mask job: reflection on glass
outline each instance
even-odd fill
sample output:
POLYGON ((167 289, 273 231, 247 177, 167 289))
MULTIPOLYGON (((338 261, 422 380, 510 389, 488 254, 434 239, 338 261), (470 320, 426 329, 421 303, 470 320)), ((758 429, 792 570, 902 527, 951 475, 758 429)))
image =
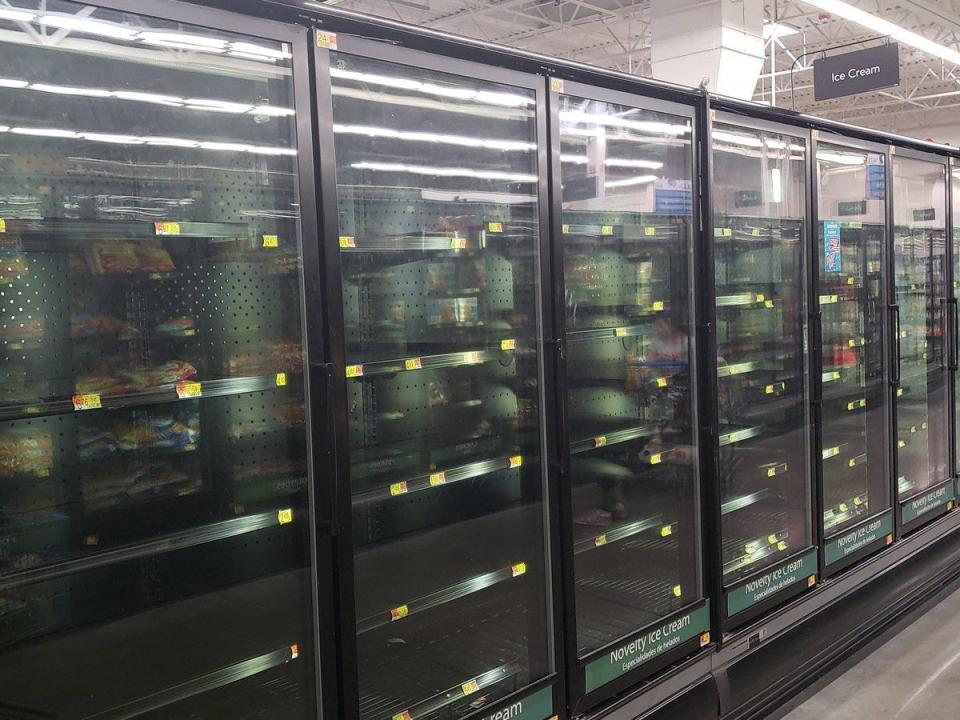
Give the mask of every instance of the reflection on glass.
POLYGON ((153 710, 164 716, 235 716, 268 701, 254 689, 271 682, 288 687, 284 716, 314 717, 307 474, 302 373, 300 261, 290 48, 285 44, 49 0, 0 13, 3 30, 0 111, 0 352, 0 703, 42 717, 86 717, 153 710), (215 691, 229 682, 233 701, 215 691))
POLYGON ((727 584, 807 547, 811 544, 808 441, 804 287, 805 141, 774 133, 719 124, 714 129, 714 232, 718 354, 717 358, 723 570, 727 584))
MULTIPOLYGON (((951 194, 953 229, 953 298, 960 298, 960 170, 954 165, 951 170, 951 194)), ((957 363, 957 368, 954 372, 955 404, 956 402, 955 416, 959 420, 955 423, 956 428, 955 447, 960 449, 960 363, 957 363)), ((958 359, 960 342, 960 317, 957 312, 958 308, 954 303, 954 321, 953 334, 954 352, 953 356, 955 363, 958 359)), ((954 476, 960 475, 960 452, 956 452, 957 466, 954 470, 954 476)))
POLYGON ((549 673, 543 474, 540 458, 537 146, 534 91, 336 53, 331 68, 346 331, 360 717, 461 717, 549 673))
POLYGON ((883 267, 886 226, 885 155, 823 143, 817 147, 817 165, 819 181, 819 237, 817 249, 820 283, 819 308, 822 326, 822 426, 823 528, 828 537, 889 506, 885 433, 887 392, 883 373, 884 349, 883 267))
POLYGON ((897 391, 897 448, 898 492, 902 500, 948 478, 948 414, 945 365, 944 322, 944 299, 946 292, 946 218, 945 168, 942 164, 894 155, 892 166, 894 186, 894 265, 895 303, 899 306, 898 339, 900 381, 897 391))
POLYGON ((578 649, 583 656, 700 598, 695 461, 691 359, 691 149, 689 120, 659 113, 564 95, 560 97, 560 154, 563 195, 562 233, 566 302, 568 403, 578 649))

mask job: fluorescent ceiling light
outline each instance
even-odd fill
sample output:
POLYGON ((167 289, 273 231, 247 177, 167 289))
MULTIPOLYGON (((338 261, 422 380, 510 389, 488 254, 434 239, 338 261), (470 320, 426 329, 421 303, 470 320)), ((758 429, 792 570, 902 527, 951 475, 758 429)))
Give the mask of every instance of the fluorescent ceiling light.
POLYGON ((365 135, 369 137, 379 137, 418 142, 424 142, 490 149, 506 151, 530 151, 536 149, 536 144, 526 142, 480 138, 448 134, 411 131, 403 131, 385 127, 339 124, 333 124, 334 133, 365 135))
POLYGON ((370 85, 378 85, 464 101, 508 107, 520 107, 535 104, 534 99, 521 95, 511 93, 476 90, 469 88, 436 85, 406 78, 345 70, 338 68, 330 68, 330 77, 359 82, 370 85))
POLYGON ((253 105, 237 103, 226 101, 198 98, 189 98, 183 101, 188 108, 198 110, 205 110, 228 113, 240 114, 245 113, 253 109, 253 105))
POLYGON ((0 7, 0 19, 4 19, 25 22, 31 22, 35 17, 35 12, 25 9, 6 7, 0 7))
POLYGON ((40 128, 18 127, 13 127, 11 130, 12 133, 26 135, 65 138, 74 138, 79 136, 77 132, 68 130, 52 128, 40 128))
POLYGON ((845 165, 861 165, 865 164, 865 158, 861 155, 827 151, 818 151, 816 156, 818 161, 822 161, 845 165))
POLYGON ((110 97, 112 93, 110 91, 98 88, 53 85, 42 83, 34 83, 30 85, 30 89, 42 92, 66 95, 72 95, 94 97, 110 97))
POLYGON ((537 176, 533 175, 495 171, 479 171, 468 168, 456 167, 440 167, 413 165, 398 163, 368 162, 358 162, 351 165, 354 169, 394 172, 398 172, 445 177, 469 177, 481 179, 500 180, 511 182, 537 182, 537 176))
MULTIPOLYGON (((605 166, 610 167, 638 168, 653 169, 660 169, 664 166, 662 162, 649 160, 621 158, 607 158, 604 162, 605 166)), ((562 162, 577 164, 588 164, 588 159, 587 155, 574 155, 562 154, 560 158, 562 162)))
MULTIPOLYGON (((690 132, 690 125, 674 124, 657 121, 635 120, 619 116, 596 113, 590 113, 582 111, 560 111, 559 116, 561 122, 594 124, 599 125, 630 129, 654 134, 669 135, 683 135, 690 132)), ((561 128, 561 133, 570 132, 565 128, 561 128)))
POLYGON ((244 42, 232 42, 230 46, 231 53, 240 53, 274 59, 287 59, 292 57, 291 53, 284 51, 244 42))
POLYGON ((0 78, 0 87, 13 88, 23 88, 29 85, 27 81, 12 79, 0 78))
POLYGON ((291 116, 295 114, 295 110, 291 108, 267 105, 261 105, 253 108, 252 114, 257 115, 263 115, 276 117, 287 116, 291 116))
POLYGON ((940 44, 887 20, 860 9, 840 0, 802 0, 807 4, 860 25, 883 35, 887 35, 905 44, 909 45, 929 54, 943 59, 954 64, 960 65, 960 51, 948 47, 940 44))
POLYGON ((120 144, 144 144, 144 139, 139 137, 126 135, 99 133, 80 133, 83 139, 100 142, 120 144))
POLYGON ((604 185, 607 188, 613 188, 624 187, 643 184, 647 184, 657 180, 659 176, 653 175, 643 175, 617 180, 605 182, 604 185))
POLYGON ((773 38, 778 39, 794 35, 800 32, 798 28, 784 23, 779 23, 765 22, 763 25, 763 35, 764 39, 769 39, 773 38))
POLYGON ((152 44, 174 44, 177 46, 193 46, 199 48, 223 49, 226 45, 227 41, 223 39, 200 35, 170 32, 150 31, 145 31, 140 34, 140 39, 144 42, 152 44))
POLYGON ((139 34, 138 30, 120 24, 71 15, 45 14, 38 19, 40 24, 78 32, 117 39, 132 40, 139 34))

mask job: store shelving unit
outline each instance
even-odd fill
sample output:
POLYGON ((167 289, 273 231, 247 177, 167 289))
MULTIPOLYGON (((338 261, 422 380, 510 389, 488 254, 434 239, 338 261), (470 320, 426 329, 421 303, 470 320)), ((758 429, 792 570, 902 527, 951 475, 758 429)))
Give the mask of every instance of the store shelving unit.
POLYGON ((341 561, 353 568, 347 597, 355 617, 343 626, 356 662, 347 670, 346 716, 365 720, 455 718, 480 710, 491 712, 550 676, 556 664, 549 645, 553 624, 546 588, 549 576, 542 426, 540 179, 537 81, 532 77, 443 63, 422 53, 393 53, 353 39, 316 53, 322 71, 321 112, 331 116, 329 183, 336 183, 337 250, 334 282, 342 284, 343 367, 336 369, 346 402, 344 511, 350 513, 350 538, 341 561))
POLYGON ((719 555, 725 599, 722 608, 725 627, 744 622, 767 607, 814 584, 818 570, 810 518, 811 507, 808 364, 805 350, 807 266, 806 236, 806 139, 783 128, 719 118, 713 128, 713 219, 717 350, 716 371, 718 434, 719 511, 722 542, 719 555))
POLYGON ((886 374, 887 325, 886 300, 887 227, 886 196, 888 162, 885 146, 818 134, 815 148, 818 210, 817 217, 817 337, 820 341, 819 386, 820 468, 824 574, 835 573, 893 541, 894 525, 889 464, 889 386, 886 374))
POLYGON ((566 550, 573 583, 567 590, 575 631, 568 640, 570 681, 577 713, 604 700, 623 688, 709 643, 709 617, 702 594, 699 520, 698 445, 693 423, 695 364, 691 356, 692 314, 692 109, 567 82, 551 96, 553 184, 564 189, 554 206, 557 332, 564 347, 561 433, 567 447, 562 467, 565 521, 571 530, 566 550), (687 629, 679 642, 636 642, 677 621, 687 629))
POLYGON ((899 509, 898 532, 902 535, 954 508, 955 490, 949 466, 950 411, 947 344, 948 263, 947 258, 947 168, 944 159, 897 148, 892 160, 893 267, 891 277, 895 347, 893 355, 895 390, 896 483, 899 509))
POLYGON ((239 74, 226 49, 255 44, 216 12, 206 18, 222 31, 97 8, 85 26, 62 31, 71 52, 23 29, 45 12, 72 19, 81 6, 58 1, 23 10, 31 18, 1 19, 7 39, 0 47, 11 79, 4 89, 0 198, 0 566, 0 704, 43 716, 129 716, 149 711, 174 712, 167 707, 235 682, 238 692, 268 681, 285 683, 289 716, 312 717, 315 692, 309 567, 311 511, 306 424, 297 148, 289 49, 306 34, 266 24, 274 39, 259 39, 260 57, 247 57, 239 74), (202 39, 225 50, 221 63, 144 45, 155 33, 202 39))

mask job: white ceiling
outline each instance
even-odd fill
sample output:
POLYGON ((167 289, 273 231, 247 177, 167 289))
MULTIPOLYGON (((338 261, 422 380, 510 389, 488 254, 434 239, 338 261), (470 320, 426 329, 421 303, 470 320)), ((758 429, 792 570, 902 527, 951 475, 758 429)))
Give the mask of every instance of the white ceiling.
MULTIPOLYGON (((876 43, 876 32, 831 16, 798 0, 766 0, 766 16, 798 28, 801 32, 773 42, 776 75, 771 84, 769 42, 766 64, 754 98, 792 108, 790 66, 798 68, 793 75, 796 109, 832 119, 960 145, 960 68, 901 44, 901 83, 900 87, 817 104, 813 99, 812 72, 806 68, 822 49, 854 42, 842 52, 876 43)), ((650 76, 649 0, 327 0, 326 4, 456 34, 610 68, 642 76, 650 76)), ((863 10, 879 15, 941 44, 960 50, 960 0, 847 0, 863 10)))

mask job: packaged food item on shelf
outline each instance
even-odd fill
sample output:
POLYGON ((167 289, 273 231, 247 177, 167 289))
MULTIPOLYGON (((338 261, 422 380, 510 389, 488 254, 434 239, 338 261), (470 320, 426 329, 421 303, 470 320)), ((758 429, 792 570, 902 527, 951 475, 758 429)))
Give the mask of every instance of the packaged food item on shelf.
POLYGON ((89 374, 78 376, 75 381, 76 394, 89 394, 112 395, 123 394, 130 389, 129 383, 124 378, 107 375, 100 375, 89 374))
POLYGON ((120 319, 106 315, 89 315, 83 314, 71 317, 71 336, 74 340, 102 336, 115 336, 121 339, 129 339, 136 336, 137 330, 131 324, 120 319))
POLYGON ((156 273, 172 272, 175 268, 174 262, 169 254, 159 241, 144 241, 135 244, 134 249, 138 264, 138 269, 143 272, 156 273))
POLYGON ((202 485, 200 479, 172 467, 166 463, 155 463, 148 465, 132 465, 116 475, 87 477, 83 484, 82 494, 84 503, 88 510, 97 510, 106 509, 128 503, 160 497, 181 496, 191 494, 199 490, 202 485))
POLYGON ((50 434, 35 427, 23 426, 0 431, 0 478, 7 478, 18 475, 48 476, 53 466, 53 446, 50 434))
POLYGON ((90 255, 95 274, 128 274, 138 271, 140 263, 134 243, 122 241, 95 241, 91 244, 90 255))
POLYGON ((196 325, 193 318, 185 316, 180 316, 165 321, 159 324, 155 328, 155 332, 159 335, 173 337, 188 337, 196 334, 196 325))
POLYGON ((199 437, 199 417, 196 412, 179 417, 167 414, 150 417, 147 422, 141 423, 122 422, 115 428, 114 433, 119 448, 126 450, 142 448, 185 449, 195 445, 199 437))
POLYGON ((112 432, 103 428, 91 426, 85 426, 80 429, 78 434, 77 451, 79 459, 86 460, 102 459, 111 455, 118 450, 118 443, 112 432))
POLYGON ((168 385, 191 378, 198 372, 194 366, 184 360, 171 360, 154 367, 134 370, 128 370, 121 373, 133 389, 140 390, 168 385))

